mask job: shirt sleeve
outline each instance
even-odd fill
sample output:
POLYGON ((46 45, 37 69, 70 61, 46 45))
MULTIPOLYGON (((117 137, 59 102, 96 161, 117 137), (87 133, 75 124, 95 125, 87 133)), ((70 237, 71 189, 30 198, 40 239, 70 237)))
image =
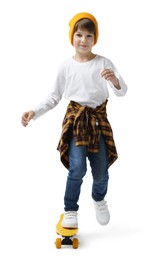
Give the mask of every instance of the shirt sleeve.
POLYGON ((120 74, 117 69, 111 61, 109 59, 108 68, 110 68, 114 71, 115 75, 119 81, 119 82, 121 89, 119 89, 115 88, 112 82, 110 81, 108 81, 108 82, 110 86, 113 90, 114 94, 117 96, 124 96, 126 93, 128 89, 127 85, 126 84, 120 74))
POLYGON ((58 104, 62 97, 64 92, 65 80, 64 73, 62 68, 60 68, 60 69, 57 76, 53 87, 51 93, 49 93, 45 99, 32 110, 36 113, 35 114, 34 120, 36 120, 36 119, 44 114, 55 107, 58 104))

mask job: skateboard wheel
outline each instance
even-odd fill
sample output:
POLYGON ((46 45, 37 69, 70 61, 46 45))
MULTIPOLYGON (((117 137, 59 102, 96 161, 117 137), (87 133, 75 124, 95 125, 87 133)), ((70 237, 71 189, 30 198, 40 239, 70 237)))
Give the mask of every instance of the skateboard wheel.
POLYGON ((56 248, 59 249, 61 248, 61 238, 57 238, 56 241, 56 242, 55 245, 56 243, 56 248))
POLYGON ((72 247, 75 249, 77 249, 79 244, 78 239, 76 238, 73 239, 72 247))

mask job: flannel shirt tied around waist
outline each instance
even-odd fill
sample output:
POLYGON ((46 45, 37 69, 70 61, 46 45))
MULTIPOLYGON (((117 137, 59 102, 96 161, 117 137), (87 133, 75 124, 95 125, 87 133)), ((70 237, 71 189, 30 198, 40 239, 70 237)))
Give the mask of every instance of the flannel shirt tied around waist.
POLYGON ((115 144, 114 142, 112 129, 107 117, 106 111, 107 99, 103 104, 95 108, 87 107, 88 106, 83 106, 71 100, 67 108, 67 111, 64 118, 62 126, 62 132, 57 149, 60 153, 60 157, 61 161, 66 168, 69 169, 69 138, 73 131, 73 138, 74 136, 76 146, 86 146, 88 152, 98 152, 100 140, 101 133, 105 138, 108 156, 109 162, 109 168, 118 157, 115 144))

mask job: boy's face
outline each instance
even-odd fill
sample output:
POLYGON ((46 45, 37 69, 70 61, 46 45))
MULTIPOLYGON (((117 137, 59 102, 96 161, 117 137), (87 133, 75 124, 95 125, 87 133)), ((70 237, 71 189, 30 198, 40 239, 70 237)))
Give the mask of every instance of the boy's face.
POLYGON ((93 33, 91 33, 86 30, 83 30, 79 29, 74 33, 73 38, 73 46, 75 47, 76 51, 82 53, 86 53, 90 52, 92 48, 94 45, 94 41, 95 37, 93 33))

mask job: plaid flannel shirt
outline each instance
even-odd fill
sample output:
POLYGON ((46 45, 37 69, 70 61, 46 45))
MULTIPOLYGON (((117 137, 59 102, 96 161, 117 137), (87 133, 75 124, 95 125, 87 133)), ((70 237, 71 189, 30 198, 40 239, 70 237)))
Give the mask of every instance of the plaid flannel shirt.
POLYGON ((61 137, 57 149, 59 150, 60 154, 61 161, 66 168, 69 169, 69 137, 73 130, 73 134, 75 141, 76 146, 86 146, 88 151, 93 153, 98 152, 101 133, 105 138, 108 156, 109 162, 109 168, 118 157, 115 144, 114 142, 112 129, 107 117, 106 111, 107 99, 103 104, 95 108, 88 107, 86 106, 82 106, 74 101, 70 101, 63 121, 61 137))

